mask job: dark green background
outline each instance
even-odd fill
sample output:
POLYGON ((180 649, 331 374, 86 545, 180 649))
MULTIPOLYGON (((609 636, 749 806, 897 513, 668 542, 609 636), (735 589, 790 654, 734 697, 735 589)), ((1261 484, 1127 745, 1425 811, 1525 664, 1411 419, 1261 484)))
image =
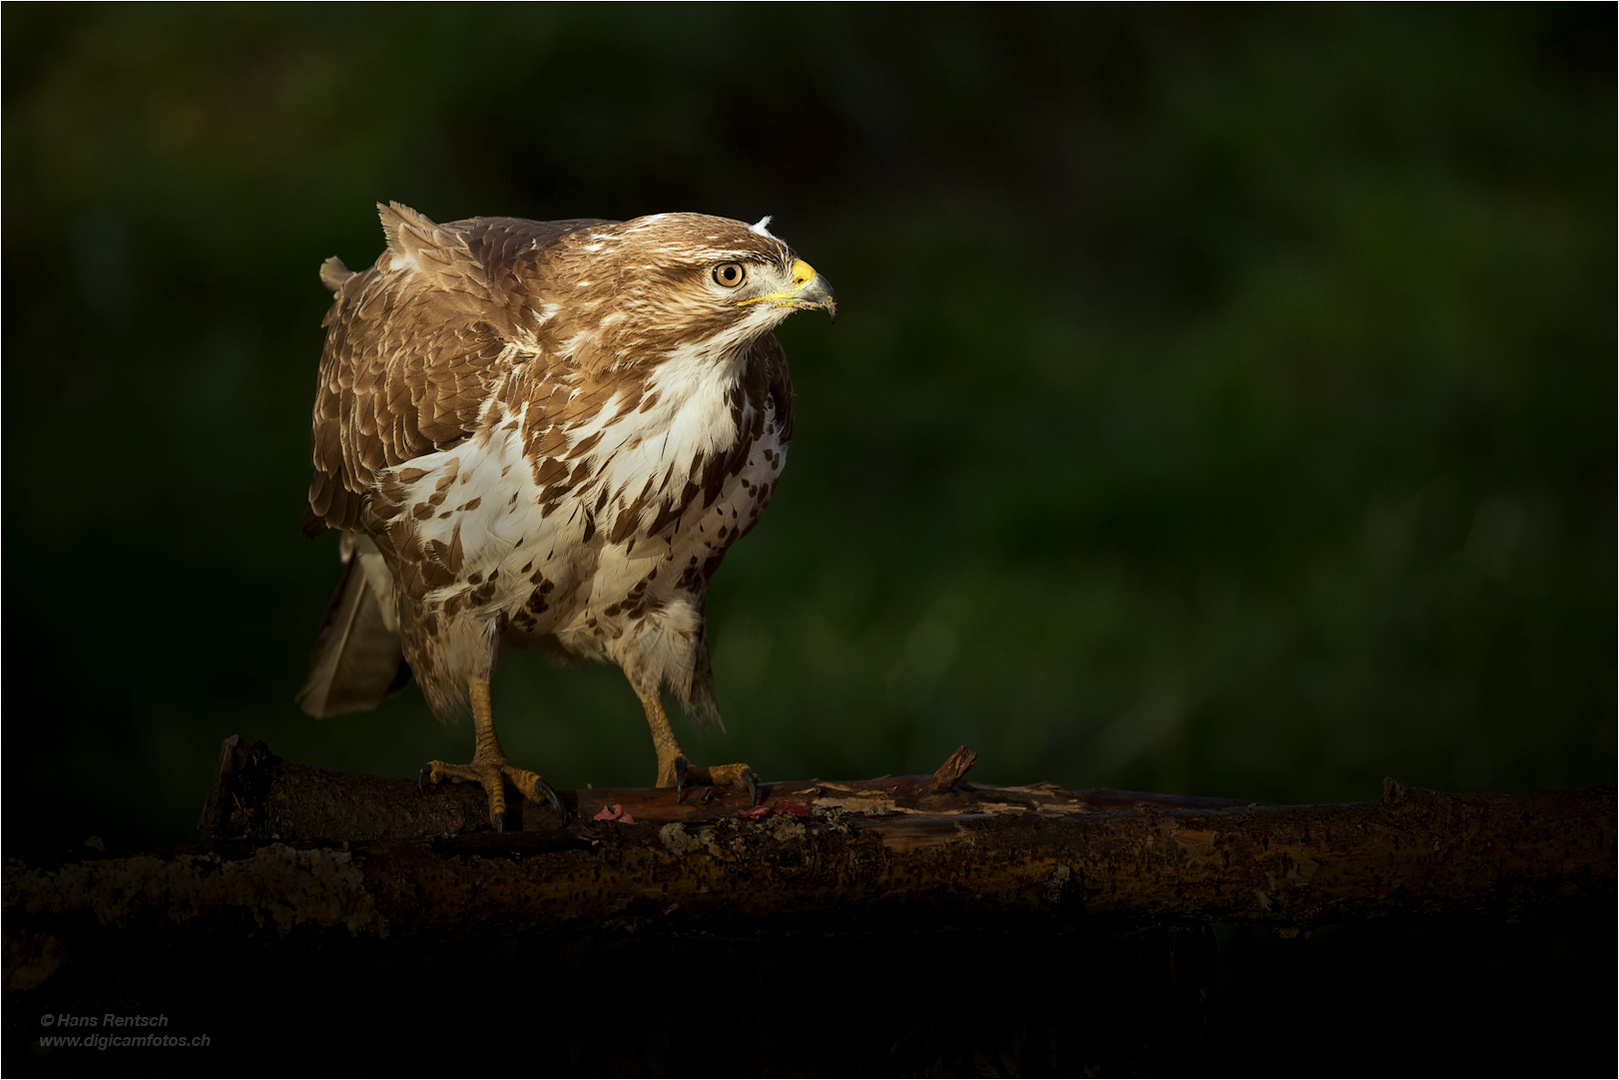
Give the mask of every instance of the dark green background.
MULTIPOLYGON (((980 752, 975 778, 1301 801, 1370 800, 1384 776, 1461 791, 1582 785, 1615 779, 1615 88, 1613 7, 993 8, 778 6, 711 7, 6 7, 4 22, 5 777, 9 847, 102 835, 115 847, 185 839, 199 812, 222 738, 236 732, 306 764, 395 775, 471 753, 470 730, 438 726, 413 687, 377 712, 317 723, 292 704, 337 567, 336 539, 299 536, 326 256, 366 266, 383 246, 373 203, 396 198, 441 221, 478 214, 625 217, 669 209, 761 217, 837 285, 840 320, 799 315, 781 330, 797 386, 797 436, 779 496, 715 581, 710 622, 726 735, 680 729, 696 759, 752 761, 767 778, 928 772, 963 741, 980 752)), ((556 669, 520 655, 496 676, 496 709, 509 752, 564 787, 650 784, 656 767, 636 699, 613 668, 556 669)))

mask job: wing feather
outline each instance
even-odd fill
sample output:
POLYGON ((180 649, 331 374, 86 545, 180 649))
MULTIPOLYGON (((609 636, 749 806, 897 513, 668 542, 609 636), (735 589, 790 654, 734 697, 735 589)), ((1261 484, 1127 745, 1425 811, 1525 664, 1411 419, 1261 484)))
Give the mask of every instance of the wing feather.
POLYGON ((328 527, 351 529, 359 522, 362 500, 382 470, 434 451, 452 448, 474 433, 486 404, 520 356, 533 359, 536 347, 523 331, 533 291, 544 287, 547 247, 569 232, 598 223, 590 219, 542 223, 506 218, 475 218, 441 225, 397 202, 378 207, 388 247, 371 268, 355 274, 334 257, 322 265, 321 278, 336 298, 323 323, 328 329, 312 426, 311 456, 314 469, 303 527, 311 536, 328 527))

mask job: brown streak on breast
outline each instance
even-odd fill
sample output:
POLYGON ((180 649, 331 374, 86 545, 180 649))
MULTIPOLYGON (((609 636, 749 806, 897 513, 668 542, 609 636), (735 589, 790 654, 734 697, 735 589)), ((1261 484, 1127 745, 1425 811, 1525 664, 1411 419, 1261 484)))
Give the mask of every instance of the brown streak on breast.
POLYGON ((586 454, 596 446, 602 439, 603 431, 599 430, 581 440, 567 453, 566 458, 572 460, 586 454))

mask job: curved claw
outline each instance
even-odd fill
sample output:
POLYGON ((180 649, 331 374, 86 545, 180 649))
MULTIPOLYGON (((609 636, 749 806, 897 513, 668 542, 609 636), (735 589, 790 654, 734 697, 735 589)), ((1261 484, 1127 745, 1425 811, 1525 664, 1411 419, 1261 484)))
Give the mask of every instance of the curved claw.
POLYGON ((450 765, 437 761, 430 762, 421 769, 418 776, 418 791, 425 792, 428 786, 450 781, 480 784, 488 795, 491 825, 496 832, 516 831, 522 828, 521 816, 508 814, 504 786, 508 782, 529 801, 537 803, 542 797, 555 810, 565 828, 573 819, 556 789, 535 772, 515 768, 502 756, 497 758, 487 756, 481 763, 476 759, 472 765, 450 765))
POLYGON ((564 806, 557 791, 547 781, 540 777, 536 777, 535 784, 538 793, 543 795, 561 819, 564 827, 572 822, 572 816, 564 806))
POLYGON ((757 806, 760 800, 759 795, 760 782, 758 777, 751 768, 744 768, 741 773, 741 779, 749 792, 750 806, 757 806))
POLYGON ((674 765, 675 773, 676 800, 677 805, 682 802, 686 776, 690 763, 683 754, 676 757, 674 765))

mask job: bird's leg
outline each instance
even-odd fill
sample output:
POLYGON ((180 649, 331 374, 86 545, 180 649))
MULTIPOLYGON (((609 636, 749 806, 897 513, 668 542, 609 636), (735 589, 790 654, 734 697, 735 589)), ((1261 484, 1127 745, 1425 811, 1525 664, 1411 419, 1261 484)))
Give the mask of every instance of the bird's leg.
POLYGON ((475 677, 468 680, 475 739, 475 751, 471 765, 457 765, 434 760, 423 766, 421 784, 451 781, 480 783, 488 795, 490 822, 498 833, 506 830, 506 799, 504 785, 507 780, 530 801, 547 800, 566 823, 568 816, 555 789, 536 773, 513 766, 504 754, 494 728, 489 679, 475 677))
POLYGON ((673 732, 662 704, 655 693, 642 698, 658 759, 657 787, 675 787, 677 803, 682 800, 684 788, 688 782, 703 785, 745 786, 750 796, 750 804, 757 804, 759 782, 756 774, 748 765, 740 763, 703 767, 690 765, 673 732))

